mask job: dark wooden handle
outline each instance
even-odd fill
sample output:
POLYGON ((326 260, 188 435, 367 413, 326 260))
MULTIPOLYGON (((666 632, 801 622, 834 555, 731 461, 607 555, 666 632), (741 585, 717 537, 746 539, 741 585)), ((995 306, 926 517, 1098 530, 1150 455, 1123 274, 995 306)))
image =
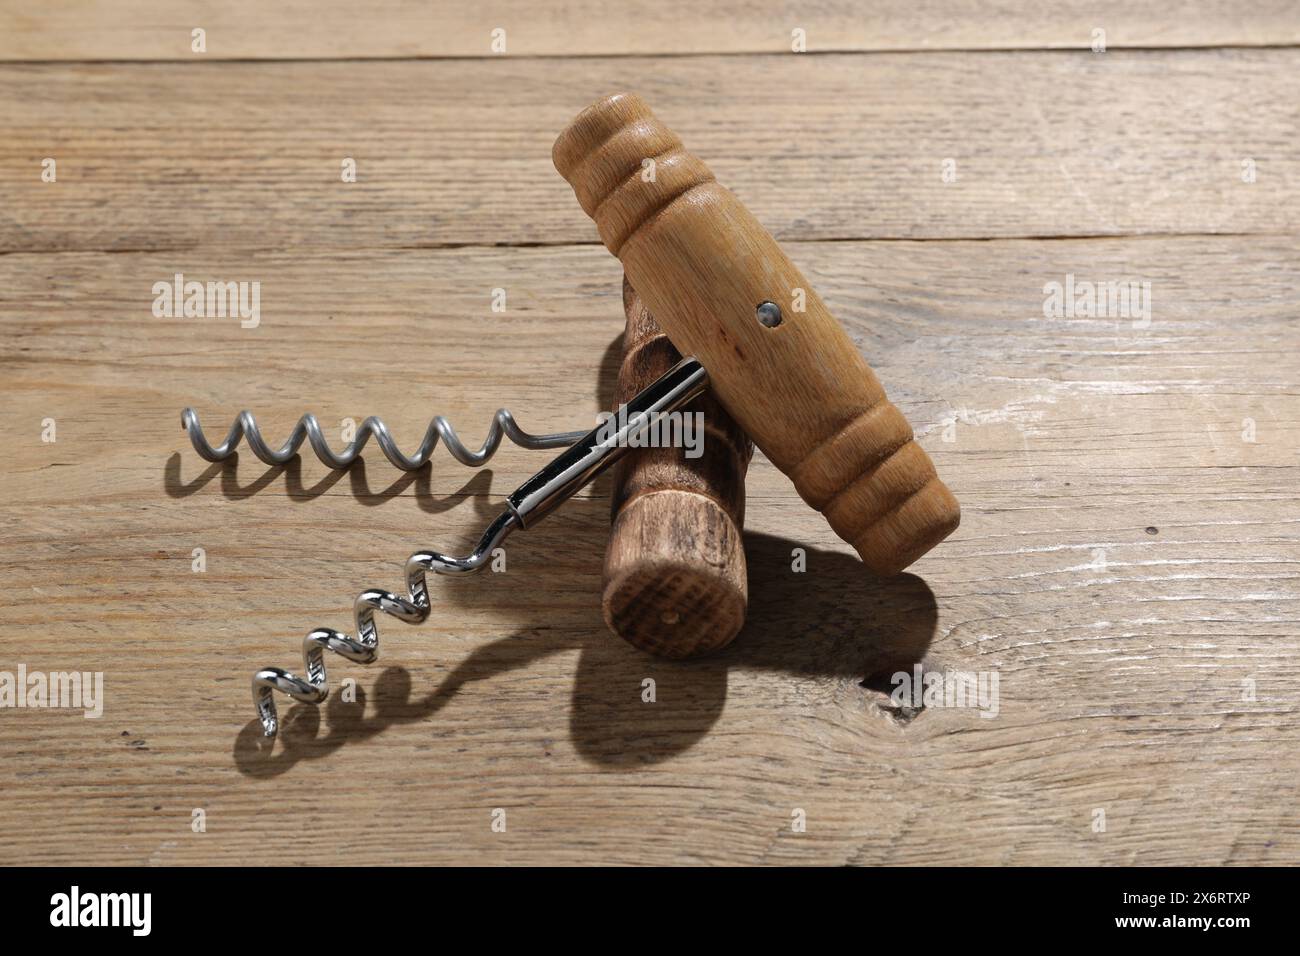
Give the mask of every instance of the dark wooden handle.
MULTIPOLYGON (((637 647, 662 656, 680 658, 708 653, 729 644, 743 625, 747 604, 747 574, 742 539, 745 475, 753 450, 752 443, 709 393, 684 408, 685 415, 703 415, 702 454, 691 459, 683 447, 640 448, 626 455, 615 472, 613 522, 605 560, 602 608, 606 622, 615 633, 637 647)), ((617 403, 626 401, 682 359, 625 277, 623 291, 626 324, 623 361, 619 372, 617 403)))
POLYGON ((715 180, 710 170, 633 94, 605 98, 581 113, 554 143, 553 160, 597 225, 603 243, 623 262, 626 274, 677 348, 703 362, 720 403, 797 489, 878 574, 893 574, 903 569, 958 527, 959 504, 936 474, 933 464, 859 352, 808 282, 738 198, 715 180))

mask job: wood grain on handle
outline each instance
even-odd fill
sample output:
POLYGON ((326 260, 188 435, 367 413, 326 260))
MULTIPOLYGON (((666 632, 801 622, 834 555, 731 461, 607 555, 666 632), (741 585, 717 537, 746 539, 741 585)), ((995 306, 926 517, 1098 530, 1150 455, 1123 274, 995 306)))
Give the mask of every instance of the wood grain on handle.
POLYGON ((621 94, 603 99, 582 112, 558 138, 552 151, 556 169, 570 182, 583 209, 594 219, 603 242, 622 260, 626 275, 677 348, 704 363, 719 401, 775 465, 792 479, 801 497, 826 517, 835 532, 855 547, 866 564, 879 574, 894 574, 910 564, 958 527, 959 503, 938 478, 927 454, 914 441, 910 424, 886 398, 879 381, 810 285, 754 217, 635 95, 621 94), (771 328, 757 321, 756 308, 766 301, 779 305, 783 320, 771 328))
MULTIPOLYGON (((742 538, 745 475, 754 445, 708 392, 682 410, 684 414, 702 413, 705 426, 701 455, 690 459, 683 448, 643 448, 622 459, 615 474, 612 527, 605 560, 602 605, 605 621, 614 632, 637 647, 667 657, 680 658, 704 654, 729 644, 743 625, 747 604, 747 574, 742 538)), ((680 355, 625 278, 623 296, 626 319, 623 361, 619 371, 617 402, 623 403, 680 361, 680 355)))

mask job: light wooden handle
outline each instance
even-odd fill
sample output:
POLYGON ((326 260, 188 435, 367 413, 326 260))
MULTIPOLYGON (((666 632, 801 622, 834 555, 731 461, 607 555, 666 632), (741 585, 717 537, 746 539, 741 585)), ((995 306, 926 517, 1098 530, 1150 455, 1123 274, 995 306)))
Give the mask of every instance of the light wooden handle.
MULTIPOLYGON (((752 454, 753 444, 708 392, 682 409, 684 415, 703 414, 702 455, 689 459, 684 448, 645 448, 630 452, 616 468, 613 499, 613 522, 605 559, 602 607, 605 621, 614 632, 637 647, 666 657, 683 658, 711 652, 728 644, 743 626, 747 604, 747 574, 742 538, 745 472, 752 454)), ((617 403, 625 402, 682 359, 625 278, 623 288, 626 324, 623 361, 619 372, 617 403)))
POLYGON ((621 259, 627 276, 676 347, 704 363, 721 404, 781 471, 788 475, 805 501, 824 514, 836 533, 855 547, 866 564, 879 574, 894 574, 913 562, 956 528, 961 514, 956 500, 939 479, 927 454, 914 442, 910 424, 886 398, 878 380, 812 288, 753 216, 635 95, 621 94, 603 99, 582 112, 558 138, 552 151, 556 169, 570 182, 584 210, 591 215, 606 246, 621 259), (755 310, 767 301, 780 307, 781 321, 772 328, 760 322, 755 310))

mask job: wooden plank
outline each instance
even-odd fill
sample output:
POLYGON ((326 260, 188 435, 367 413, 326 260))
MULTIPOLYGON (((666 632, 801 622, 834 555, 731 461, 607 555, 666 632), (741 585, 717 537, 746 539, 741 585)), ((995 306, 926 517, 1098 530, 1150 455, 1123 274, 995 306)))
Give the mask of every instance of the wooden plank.
POLYGON ((294 664, 301 634, 314 625, 344 625, 356 589, 399 584, 401 560, 416 546, 463 547, 539 455, 510 448, 481 476, 439 458, 426 479, 404 484, 382 459, 335 482, 315 460, 273 475, 246 455, 229 473, 197 461, 176 426, 180 406, 193 402, 217 428, 244 404, 263 413, 275 437, 308 405, 328 419, 381 411, 408 442, 437 408, 477 437, 490 410, 506 402, 529 428, 561 428, 591 415, 617 361, 619 266, 598 248, 0 255, 0 389, 12 428, 0 509, 0 596, 10 651, 0 669, 105 671, 107 700, 102 720, 60 710, 3 710, 0 757, 13 771, 0 814, 0 862, 249 863, 273 843, 277 862, 1292 863, 1300 860, 1296 731, 1300 518, 1294 508, 1300 417, 1292 294, 1300 278, 1295 238, 1165 237, 1055 241, 791 243, 790 252, 852 331, 965 507, 962 529, 901 579, 874 583, 761 455, 748 481, 752 622, 727 653, 692 665, 657 662, 611 639, 599 619, 600 566, 609 510, 605 483, 508 545, 507 573, 434 583, 435 618, 419 628, 382 622, 383 661, 372 670, 331 660, 332 679, 356 678, 365 704, 300 709, 273 753, 259 754, 246 682, 253 667, 294 664), (873 686, 918 656, 930 666, 1000 673, 999 715, 932 707, 906 721, 873 686), (196 277, 262 280, 262 324, 152 318, 150 285, 179 269, 196 277), (1043 317, 1044 285, 1066 277, 1151 281, 1151 321, 1043 317), (506 314, 486 308, 494 286, 508 289, 506 314), (808 549, 807 573, 790 572, 794 547, 808 549), (42 418, 57 419, 57 442, 40 441, 42 418), (206 548, 207 572, 191 572, 192 548, 206 548), (641 702, 643 678, 657 680, 657 703, 641 702), (507 810, 507 833, 489 827, 496 807, 507 810), (807 812, 807 833, 791 832, 794 810, 807 812), (207 832, 191 832, 194 809, 206 811, 207 832))
POLYGON ((362 248, 595 241, 595 230, 550 162, 551 143, 575 111, 613 88, 635 88, 780 239, 928 238, 1290 232, 1300 217, 1300 160, 1293 146, 1300 92, 1300 50, 1087 55, 1056 53, 568 60, 549 63, 547 84, 535 83, 532 63, 519 60, 281 64, 0 66, 10 132, 0 143, 5 195, 0 217, 0 251, 362 248), (58 182, 41 182, 42 158, 56 158, 58 182), (345 156, 358 163, 357 183, 340 181, 345 156), (956 182, 944 182, 944 160, 955 160, 956 182), (1254 163, 1256 182, 1242 181, 1246 160, 1254 163))
POLYGON ((575 0, 559 7, 509 0, 488 5, 377 0, 361 8, 342 2, 261 3, 256 0, 231 0, 216 6, 196 0, 132 0, 110 3, 82 1, 33 7, 13 2, 0 6, 0 60, 180 60, 192 58, 192 29, 205 29, 205 58, 467 57, 493 55, 493 29, 505 29, 506 54, 531 56, 791 52, 793 29, 803 29, 808 51, 1052 48, 1091 49, 1094 29, 1104 28, 1109 48, 1289 44, 1300 42, 1300 10, 1285 0, 1265 0, 1245 6, 1221 0, 1198 0, 1180 4, 1176 16, 1166 7, 1147 8, 1113 0, 984 4, 969 0, 882 0, 862 9, 830 0, 769 9, 732 0, 702 4, 693 0, 661 0, 652 5, 620 5, 598 0, 575 0))

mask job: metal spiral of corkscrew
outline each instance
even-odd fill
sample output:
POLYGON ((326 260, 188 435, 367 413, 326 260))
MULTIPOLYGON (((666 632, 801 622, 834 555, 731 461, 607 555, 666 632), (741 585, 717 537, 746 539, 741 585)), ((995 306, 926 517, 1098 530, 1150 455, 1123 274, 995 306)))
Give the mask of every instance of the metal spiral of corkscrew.
POLYGON ((492 457, 504 436, 525 449, 545 449, 569 446, 585 433, 581 431, 534 435, 520 428, 509 411, 503 408, 497 411, 482 446, 476 451, 470 450, 460 439, 449 421, 438 415, 430 422, 423 440, 414 455, 408 457, 398 448, 385 423, 376 416, 366 418, 347 447, 340 454, 333 451, 323 436, 320 424, 314 414, 304 414, 281 447, 273 450, 266 442, 252 413, 246 410, 239 413, 224 442, 214 448, 207 440, 194 408, 186 408, 182 413, 182 425, 198 455, 209 462, 221 462, 234 454, 241 438, 246 437, 249 447, 260 460, 271 465, 283 465, 295 456, 303 441, 307 440, 319 459, 333 469, 347 468, 357 459, 373 433, 384 454, 395 467, 407 471, 417 471, 429 460, 440 439, 455 459, 468 466, 479 467, 492 457))
POLYGON ((636 437, 653 425, 658 415, 678 409, 704 391, 709 382, 701 363, 688 357, 625 404, 618 415, 590 431, 532 435, 519 428, 508 411, 498 410, 486 440, 477 452, 467 449, 443 417, 434 418, 417 453, 409 458, 399 451, 381 420, 369 417, 344 452, 335 454, 324 440, 315 416, 304 415, 286 442, 276 451, 266 445, 250 412, 242 412, 222 444, 214 449, 205 438, 194 409, 185 408, 181 420, 198 454, 207 461, 221 461, 232 455, 242 435, 259 459, 277 466, 290 460, 306 437, 321 460, 335 468, 347 467, 356 459, 372 433, 388 458, 397 467, 411 471, 423 466, 441 437, 454 458, 468 465, 482 464, 495 452, 503 436, 526 448, 569 447, 506 498, 506 509, 492 522, 471 554, 461 558, 430 551, 415 552, 405 564, 407 597, 376 588, 363 591, 354 602, 355 637, 327 627, 311 631, 302 642, 306 677, 273 666, 254 673, 251 688, 264 735, 274 737, 280 727, 273 693, 279 691, 298 701, 319 704, 329 696, 324 653, 326 649, 356 663, 369 664, 377 660, 379 639, 374 612, 382 611, 408 623, 423 623, 431 609, 426 572, 461 575, 481 570, 504 539, 516 529, 528 529, 624 455, 636 437))
POLYGON ((431 570, 440 574, 466 574, 479 570, 506 536, 522 524, 516 513, 507 510, 491 524, 472 553, 462 559, 428 551, 417 552, 408 559, 405 569, 408 598, 380 589, 369 589, 359 594, 354 603, 356 637, 328 628, 312 630, 303 641, 303 657, 307 677, 303 678, 279 667, 263 668, 253 675, 251 688, 265 737, 274 737, 278 730, 278 718, 273 692, 279 691, 298 701, 319 704, 328 697, 328 683, 323 650, 329 650, 357 663, 370 664, 377 660, 379 640, 373 614, 379 610, 412 624, 423 623, 431 610, 425 573, 431 570))

